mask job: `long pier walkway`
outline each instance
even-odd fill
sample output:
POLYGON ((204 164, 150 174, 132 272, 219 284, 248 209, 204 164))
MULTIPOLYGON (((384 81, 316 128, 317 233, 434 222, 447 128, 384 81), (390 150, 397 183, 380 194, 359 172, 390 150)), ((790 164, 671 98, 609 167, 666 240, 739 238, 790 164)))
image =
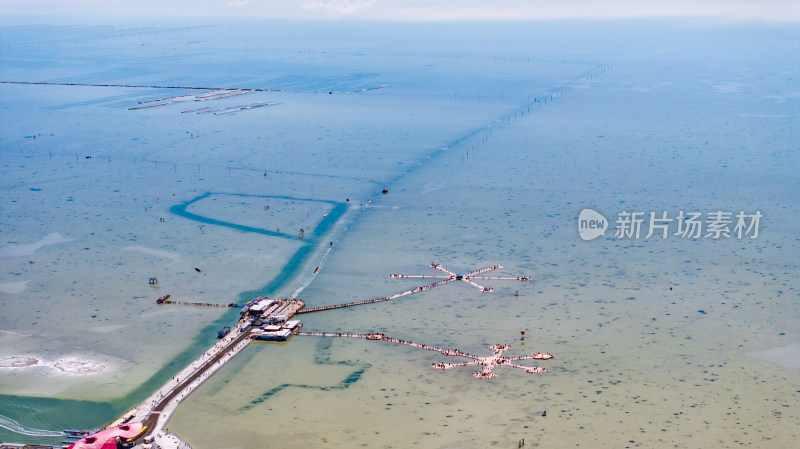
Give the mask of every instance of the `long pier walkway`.
POLYGON ((417 287, 411 290, 385 297, 359 301, 333 305, 316 307, 301 310, 296 314, 304 314, 348 307, 375 303, 388 301, 422 291, 424 291, 436 286, 445 284, 451 282, 456 279, 446 279, 448 280, 441 281, 425 286, 417 287))
MULTIPOLYGON (((248 88, 200 86, 181 86, 159 85, 119 84, 79 83, 75 82, 71 83, 65 82, 43 82, 21 81, 0 81, 3 84, 45 85, 60 86, 106 87, 136 88, 159 89, 198 90, 209 91, 205 93, 218 92, 230 92, 247 91, 244 93, 257 92, 284 92, 307 93, 316 93, 316 90, 295 90, 283 89, 261 88, 248 88)), ((351 94, 387 88, 389 86, 383 85, 347 91, 326 91, 330 93, 344 93, 351 94)), ((155 101, 160 101, 170 99, 164 98, 155 101)))
POLYGON ((252 340, 251 329, 245 322, 240 322, 236 328, 201 355, 139 405, 106 427, 112 427, 130 421, 140 421, 147 427, 146 431, 136 440, 141 441, 147 436, 160 433, 166 423, 181 401, 237 354, 243 350, 252 340))
POLYGON ((339 304, 309 308, 296 313, 301 314, 311 313, 323 311, 388 301, 422 291, 426 291, 434 287, 457 281, 463 281, 479 289, 483 292, 494 292, 493 288, 485 287, 473 281, 473 279, 488 280, 509 280, 528 281, 532 278, 526 276, 518 277, 502 277, 476 276, 492 270, 503 268, 501 265, 493 265, 481 268, 470 272, 466 274, 458 274, 446 269, 437 263, 432 263, 428 266, 444 272, 449 276, 433 275, 413 275, 391 274, 389 278, 410 278, 433 279, 443 279, 428 285, 417 287, 411 290, 385 297, 339 304))
POLYGON ((160 305, 168 304, 177 305, 204 307, 232 308, 239 308, 243 306, 233 303, 226 304, 210 303, 200 302, 178 301, 174 301, 170 299, 171 295, 167 294, 157 299, 156 303, 160 305))
POLYGON ((520 277, 505 277, 477 276, 492 270, 504 268, 500 265, 492 265, 475 270, 465 274, 458 274, 447 269, 436 263, 431 263, 428 267, 437 269, 447 274, 449 276, 417 275, 411 275, 393 274, 389 276, 393 278, 434 278, 463 281, 479 289, 484 292, 494 292, 493 288, 483 286, 473 281, 473 279, 488 280, 509 280, 528 281, 532 279, 526 276, 520 277))
MULTIPOLYGON (((152 434, 157 438, 167 436, 162 433, 162 429, 179 404, 204 382, 260 335, 261 330, 252 325, 252 321, 257 319, 265 322, 271 319, 280 319, 283 323, 305 305, 304 301, 295 299, 283 300, 269 300, 262 296, 247 303, 242 311, 242 316, 233 329, 223 336, 211 347, 135 408, 125 414, 116 421, 106 426, 108 428, 132 421, 141 422, 147 427, 145 431, 137 440, 142 440, 152 434)), ((222 305, 169 301, 169 294, 157 299, 158 304, 172 304, 205 305, 225 307, 242 307, 234 304, 222 305)))
POLYGON ((542 373, 548 371, 541 367, 529 367, 513 363, 520 360, 535 359, 546 360, 553 357, 550 353, 536 353, 531 355, 515 357, 505 357, 501 354, 511 348, 506 345, 491 345, 493 354, 484 358, 454 349, 446 349, 389 337, 380 333, 366 334, 299 332, 302 323, 289 320, 295 315, 388 301, 456 281, 463 281, 487 293, 494 290, 476 283, 472 279, 528 281, 530 277, 491 277, 478 275, 503 267, 499 265, 487 266, 462 275, 446 269, 434 262, 428 266, 437 269, 448 276, 406 275, 391 274, 390 278, 433 278, 439 280, 430 284, 385 297, 305 309, 305 302, 298 299, 270 300, 265 297, 259 297, 243 305, 233 304, 217 304, 170 300, 170 294, 158 298, 157 303, 196 306, 223 307, 241 307, 241 317, 232 331, 222 335, 221 339, 139 405, 105 427, 110 428, 133 421, 142 423, 147 429, 137 438, 138 442, 175 438, 162 430, 172 414, 181 402, 225 364, 257 338, 286 340, 292 335, 362 338, 369 340, 385 341, 438 352, 446 356, 458 356, 472 360, 459 363, 433 363, 433 368, 443 370, 462 366, 477 365, 483 368, 473 374, 478 378, 489 379, 496 377, 493 370, 496 366, 504 365, 522 369, 529 373, 542 373))
POLYGON ((410 346, 422 349, 438 352, 446 356, 457 356, 472 359, 472 361, 456 363, 433 363, 432 368, 439 370, 445 370, 457 367, 475 365, 482 367, 482 369, 473 373, 475 377, 482 379, 491 379, 497 376, 493 371, 496 366, 503 365, 525 370, 527 373, 540 374, 548 371, 545 367, 532 367, 516 364, 515 361, 535 359, 540 360, 547 360, 555 357, 549 353, 535 353, 530 355, 511 357, 503 357, 503 353, 511 348, 507 345, 494 345, 489 348, 494 352, 491 356, 482 357, 466 353, 457 349, 445 349, 437 347, 389 337, 381 333, 358 334, 354 333, 333 333, 301 332, 296 335, 307 336, 361 338, 374 341, 383 341, 410 346))

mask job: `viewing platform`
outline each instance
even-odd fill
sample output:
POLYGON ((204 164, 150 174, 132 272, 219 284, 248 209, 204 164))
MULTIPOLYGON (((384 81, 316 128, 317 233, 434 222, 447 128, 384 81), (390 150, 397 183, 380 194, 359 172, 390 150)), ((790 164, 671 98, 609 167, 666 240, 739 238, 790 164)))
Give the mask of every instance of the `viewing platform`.
POLYGON ((288 320, 306 305, 304 301, 296 299, 271 300, 265 297, 259 297, 245 304, 242 308, 240 319, 232 328, 219 334, 220 339, 210 348, 162 386, 143 402, 106 427, 111 428, 127 423, 142 423, 144 431, 134 442, 151 444, 168 435, 162 429, 179 404, 202 384, 255 339, 278 340, 285 334, 286 339, 300 330, 302 323, 288 320))
POLYGON ((291 319, 296 315, 388 301, 460 280, 487 294, 495 289, 477 284, 474 280, 506 280, 529 281, 531 277, 500 277, 480 276, 485 272, 502 268, 502 265, 490 265, 461 275, 432 262, 429 266, 447 275, 409 275, 391 274, 390 278, 424 278, 437 279, 433 283, 384 297, 305 309, 306 302, 299 299, 286 299, 274 300, 262 295, 244 304, 221 304, 181 301, 173 301, 168 294, 157 299, 158 305, 173 305, 240 308, 240 317, 235 326, 225 326, 217 333, 218 341, 139 405, 115 421, 105 426, 106 430, 134 424, 142 426, 142 433, 129 441, 144 449, 157 447, 180 448, 188 447, 176 437, 164 431, 164 427, 179 404, 203 383, 254 340, 275 341, 287 341, 295 335, 327 337, 345 337, 387 342, 437 352, 444 356, 454 356, 469 359, 459 363, 435 363, 431 366, 438 370, 474 365, 481 368, 472 374, 479 379, 491 379, 495 377, 494 368, 500 366, 518 368, 530 373, 538 374, 546 372, 546 368, 520 365, 513 362, 530 359, 547 360, 553 357, 550 353, 537 353, 523 356, 507 357, 502 354, 511 348, 506 345, 491 346, 492 354, 488 356, 477 356, 455 349, 442 348, 389 337, 382 333, 374 332, 365 334, 301 332, 303 326, 300 321, 291 319))

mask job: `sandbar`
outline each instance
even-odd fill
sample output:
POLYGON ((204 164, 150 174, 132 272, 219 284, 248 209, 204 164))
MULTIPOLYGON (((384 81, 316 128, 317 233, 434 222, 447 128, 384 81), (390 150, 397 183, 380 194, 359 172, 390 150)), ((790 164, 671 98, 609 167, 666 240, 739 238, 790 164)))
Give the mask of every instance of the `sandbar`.
POLYGON ((68 242, 74 239, 64 238, 59 232, 53 232, 36 242, 27 244, 15 245, 0 248, 0 257, 12 257, 32 255, 35 252, 42 247, 47 245, 68 242))
POLYGON ((61 359, 53 364, 53 367, 63 372, 70 374, 78 374, 78 375, 99 373, 105 370, 106 366, 101 363, 93 361, 77 359, 61 359))
POLYGON ((170 259, 174 261, 180 259, 180 255, 171 252, 138 246, 127 246, 122 248, 122 250, 139 252, 148 255, 161 258, 166 258, 170 259))
POLYGON ((0 282, 0 293, 4 293, 8 294, 19 293, 27 289, 27 283, 30 281, 14 281, 12 282, 0 282))
POLYGON ((790 368, 796 370, 800 370, 800 341, 797 341, 788 345, 764 350, 755 351, 748 353, 749 356, 772 363, 779 366, 790 368))
POLYGON ((26 356, 11 356, 0 359, 0 368, 17 368, 33 366, 38 364, 39 360, 34 357, 26 356))

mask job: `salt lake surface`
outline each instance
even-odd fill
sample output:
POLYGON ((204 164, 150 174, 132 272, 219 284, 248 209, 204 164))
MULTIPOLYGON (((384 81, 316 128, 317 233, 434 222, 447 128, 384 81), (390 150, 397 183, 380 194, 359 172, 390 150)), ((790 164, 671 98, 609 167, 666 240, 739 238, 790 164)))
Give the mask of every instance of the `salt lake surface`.
POLYGON ((225 304, 259 296, 303 298, 310 307, 387 296, 422 284, 414 280, 388 278, 391 273, 438 274, 427 265, 433 260, 459 273, 501 263, 500 276, 532 276, 531 282, 481 281, 496 290, 487 294, 459 282, 385 303, 302 316, 307 332, 371 332, 487 356, 490 344, 511 344, 510 356, 549 351, 557 358, 537 363, 550 371, 539 376, 500 366, 491 381, 475 379, 471 367, 436 372, 431 363, 461 361, 428 351, 363 340, 296 337, 286 344, 253 344, 183 403, 166 427, 197 448, 381 447, 462 448, 513 447, 524 437, 527 447, 789 447, 799 438, 800 332, 798 212, 800 65, 797 30, 790 26, 672 21, 479 24, 265 23, 130 27, 8 26, 1 28, 0 81, 113 84, 108 87, 0 83, 0 361, 0 437, 0 441, 58 443, 53 430, 101 426, 136 404, 214 342, 217 329, 236 320, 235 311, 155 305, 156 297, 225 304), (681 211, 762 213, 757 235, 686 238, 673 234, 645 237, 650 211, 675 219, 681 211), (586 242, 578 236, 578 214, 589 207, 611 220, 606 236, 586 242), (616 217, 622 212, 645 212, 641 237, 615 236, 616 217), (206 90, 123 87, 132 85, 267 89, 205 101, 206 90), (133 110, 176 95, 169 105, 133 110))

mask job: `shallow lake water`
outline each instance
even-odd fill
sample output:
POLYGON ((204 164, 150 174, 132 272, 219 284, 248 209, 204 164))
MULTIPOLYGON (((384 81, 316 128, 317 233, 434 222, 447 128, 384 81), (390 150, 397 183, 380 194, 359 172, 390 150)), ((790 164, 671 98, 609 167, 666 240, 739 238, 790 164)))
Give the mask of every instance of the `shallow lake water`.
POLYGON ((235 311, 156 305, 156 297, 224 304, 259 296, 303 298, 309 307, 382 297, 423 285, 429 280, 388 278, 390 274, 436 275, 432 261, 460 274, 493 264, 504 265, 486 276, 531 276, 532 281, 478 280, 491 294, 459 281, 383 303, 301 316, 305 332, 381 332, 392 337, 487 357, 493 344, 509 344, 511 356, 550 351, 555 359, 520 363, 549 369, 537 375, 501 365, 492 380, 475 379, 473 366, 437 371, 431 364, 463 360, 386 342, 301 336, 283 344, 254 343, 182 403, 166 427, 196 448, 322 447, 514 448, 523 437, 527 447, 790 447, 798 437, 800 346, 797 243, 798 91, 797 35, 790 27, 657 21, 480 25, 284 24, 194 27, 3 27, 1 81, 108 84, 112 87, 0 83, 0 265, 0 357, 34 357, 37 365, 0 369, 0 441, 58 443, 48 432, 100 426, 136 404, 215 341, 216 329, 235 321, 235 311), (762 215, 757 235, 685 238, 675 235, 679 211, 731 212, 762 215), (589 207, 610 221, 605 236, 583 242, 578 233, 578 214, 589 207), (615 236, 616 219, 622 211, 646 214, 640 238, 615 236), (102 363, 103 372, 76 376, 54 367, 61 359, 102 363), (650 211, 674 218, 668 235, 645 238, 650 211), (203 99, 212 88, 266 89, 224 98, 203 99), (150 101, 175 96, 171 104, 139 110, 150 101), (129 87, 135 85, 209 87, 205 90, 129 87))

